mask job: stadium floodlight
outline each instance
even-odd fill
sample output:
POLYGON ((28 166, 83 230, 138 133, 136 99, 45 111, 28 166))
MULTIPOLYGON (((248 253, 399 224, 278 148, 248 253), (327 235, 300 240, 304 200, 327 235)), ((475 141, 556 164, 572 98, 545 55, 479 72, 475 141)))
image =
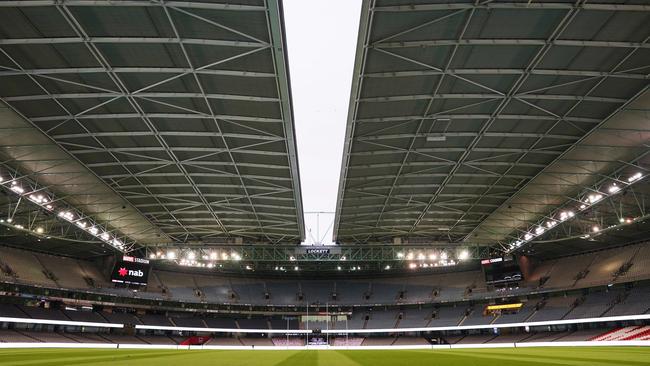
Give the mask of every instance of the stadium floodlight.
POLYGON ((87 230, 92 234, 96 236, 98 233, 98 229, 94 226, 91 227, 87 230))
POLYGON ((210 262, 207 264, 207 268, 212 268, 214 267, 214 263, 210 262))
POLYGON ((592 194, 588 196, 588 201, 593 204, 599 201, 603 198, 603 195, 601 194, 592 194))
POLYGON ((297 267, 296 265, 294 268, 294 271, 298 271, 299 269, 298 265, 297 267))
POLYGON ((533 235, 529 233, 526 233, 524 236, 524 240, 528 240, 532 239, 533 235))
POLYGON ((249 265, 247 265, 245 266, 246 270, 252 270, 252 267, 249 265))
POLYGON ((442 260, 446 260, 448 257, 447 253, 443 251, 444 252, 441 252, 440 256, 442 260))
POLYGON ((191 260, 194 260, 196 258, 196 254, 192 251, 189 251, 187 255, 187 258, 191 260))
POLYGON ((545 229, 544 228, 540 226, 535 229, 535 233, 536 235, 540 235, 544 233, 545 229))
POLYGON ((397 254, 397 258, 400 259, 404 258, 404 253, 402 252, 398 252, 397 254))
POLYGON ((176 252, 173 250, 168 250, 166 254, 166 258, 172 260, 176 258, 176 252))
POLYGON ((337 266, 337 270, 339 270, 339 271, 343 268, 341 266, 337 266))
POLYGON ((209 258, 212 260, 216 260, 218 258, 218 254, 217 253, 213 251, 213 252, 210 253, 209 258))
POLYGON ((617 193, 619 190, 620 192, 620 187, 615 184, 614 184, 608 188, 608 192, 612 194, 617 193))
POLYGON ((546 224, 549 229, 552 228, 557 225, 557 222, 552 220, 549 221, 548 220, 546 224))
POLYGON ((155 253, 151 253, 149 256, 150 259, 154 259, 156 258, 156 254, 155 253))
POLYGON ((406 255, 406 259, 411 260, 414 258, 414 254, 411 252, 410 252, 406 255))
POLYGON ((416 267, 418 266, 414 263, 409 263, 409 268, 412 269, 418 268, 416 267))
POLYGON ((601 229, 597 226, 593 226, 592 229, 593 232, 599 232, 600 230, 601 229))
POLYGON ((13 184, 10 189, 16 193, 19 194, 23 194, 25 189, 15 183, 17 182, 13 182, 14 186, 13 184))
POLYGON ((417 259, 422 261, 426 259, 425 255, 423 253, 419 253, 417 257, 417 259))
POLYGON ((386 265, 385 268, 385 270, 390 270, 391 268, 391 266, 390 265, 386 265))
POLYGON ((643 177, 642 176, 641 172, 638 172, 628 178, 628 182, 630 182, 630 183, 638 180, 643 177))
POLYGON ((435 261, 437 259, 437 255, 435 253, 431 253, 429 256, 429 259, 433 261, 435 261))
POLYGON ((7 222, 10 223, 14 220, 10 217, 10 218, 7 219, 7 222))
POLYGON ((228 260, 229 258, 229 257, 228 253, 223 252, 222 255, 221 254, 223 260, 228 260))
POLYGON ((85 228, 87 226, 86 222, 82 221, 77 221, 76 224, 78 226, 81 228, 85 228))
POLYGON ((290 256, 289 259, 291 261, 295 261, 296 259, 296 257, 294 256, 290 256))
POLYGON ((44 231, 45 230, 41 227, 37 227, 35 231, 37 232, 35 233, 42 234, 44 231))
POLYGON ((346 261, 347 259, 345 255, 344 255, 340 257, 341 262, 342 261, 346 261))
POLYGON ((466 250, 462 250, 459 254, 458 258, 461 260, 465 260, 469 258, 469 252, 466 250))
POLYGON ((100 235, 101 240, 108 241, 110 237, 108 233, 104 232, 100 235))
POLYGON ((240 254, 239 254, 235 252, 234 251, 231 255, 231 256, 234 261, 238 261, 242 259, 241 258, 240 254))

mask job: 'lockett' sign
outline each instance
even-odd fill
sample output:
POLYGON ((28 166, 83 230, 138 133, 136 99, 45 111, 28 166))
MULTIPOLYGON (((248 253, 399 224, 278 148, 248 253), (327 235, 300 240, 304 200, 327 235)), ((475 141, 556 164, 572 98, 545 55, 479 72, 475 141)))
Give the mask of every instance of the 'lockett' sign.
POLYGON ((320 247, 298 247, 300 248, 296 248, 296 254, 304 254, 321 255, 340 254, 341 252, 341 248, 335 248, 337 247, 332 248, 320 247))

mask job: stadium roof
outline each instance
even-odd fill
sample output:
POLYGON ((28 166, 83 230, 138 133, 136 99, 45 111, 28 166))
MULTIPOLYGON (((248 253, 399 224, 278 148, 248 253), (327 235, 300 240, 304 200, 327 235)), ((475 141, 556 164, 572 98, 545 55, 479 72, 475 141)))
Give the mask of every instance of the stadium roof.
POLYGON ((625 185, 625 177, 647 169, 650 137, 648 77, 650 6, 639 1, 426 1, 376 0, 363 3, 334 231, 336 240, 342 243, 363 243, 401 241, 437 241, 507 246, 531 225, 590 189, 601 190, 600 185, 615 182, 625 185))
POLYGON ((23 177, 115 231, 139 244, 235 241, 237 237, 250 242, 299 242, 304 236, 303 214, 281 2, 254 0, 230 4, 207 1, 184 2, 168 1, 68 1, 0 1, 0 95, 2 102, 0 152, 6 173, 14 168, 18 177, 23 177))

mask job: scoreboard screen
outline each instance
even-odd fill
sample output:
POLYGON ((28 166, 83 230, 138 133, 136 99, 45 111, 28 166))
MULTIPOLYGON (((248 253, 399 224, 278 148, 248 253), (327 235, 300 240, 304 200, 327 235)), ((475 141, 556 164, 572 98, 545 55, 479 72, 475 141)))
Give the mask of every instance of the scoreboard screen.
POLYGON ((518 262, 511 257, 501 257, 497 258, 484 259, 481 262, 486 281, 487 284, 492 284, 512 282, 518 282, 522 280, 522 273, 518 262))
POLYGON ((117 260, 113 269, 111 276, 111 281, 115 283, 132 284, 144 286, 147 285, 150 266, 149 261, 145 259, 128 256, 124 256, 121 260, 117 260))

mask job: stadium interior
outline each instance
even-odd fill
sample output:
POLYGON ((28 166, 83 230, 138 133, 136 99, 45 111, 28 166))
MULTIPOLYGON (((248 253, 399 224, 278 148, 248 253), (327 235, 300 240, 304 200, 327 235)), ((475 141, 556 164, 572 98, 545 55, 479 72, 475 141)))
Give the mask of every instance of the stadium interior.
POLYGON ((581 343, 650 345, 650 3, 642 0, 363 0, 347 116, 345 135, 331 243, 307 243, 296 134, 294 111, 282 0, 196 1, 21 1, 0 1, 0 347, 59 346, 213 346, 234 349, 364 349, 581 343))

